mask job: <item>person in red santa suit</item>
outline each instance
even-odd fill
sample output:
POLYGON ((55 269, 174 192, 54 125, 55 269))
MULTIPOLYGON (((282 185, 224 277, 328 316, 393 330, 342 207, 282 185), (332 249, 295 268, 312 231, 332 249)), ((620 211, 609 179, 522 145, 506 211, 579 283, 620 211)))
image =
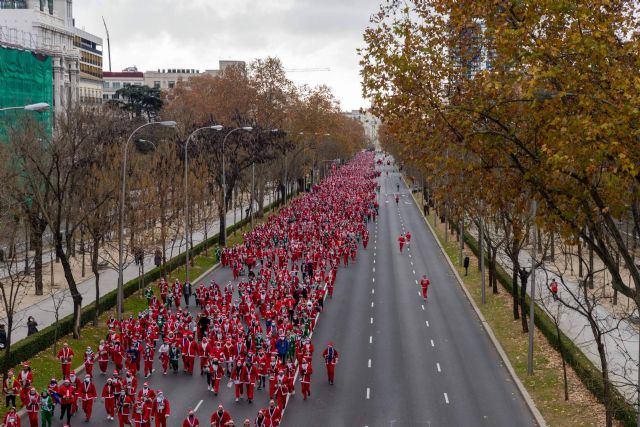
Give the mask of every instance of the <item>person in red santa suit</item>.
POLYGON ((310 392, 311 376, 313 371, 310 359, 305 357, 302 361, 300 368, 300 375, 301 389, 303 400, 306 400, 309 395, 310 397, 310 392))
POLYGON ((226 427, 230 421, 232 421, 231 417, 228 411, 224 409, 223 405, 219 405, 217 410, 212 415, 210 421, 211 427, 226 427))
POLYGON ((282 416, 282 412, 280 407, 278 407, 273 399, 271 399, 267 408, 263 409, 264 414, 266 419, 265 425, 269 427, 279 427, 281 420, 282 416))
POLYGON ((73 386, 69 378, 66 378, 61 386, 59 386, 58 391, 61 401, 61 412, 60 419, 62 420, 66 413, 67 424, 70 424, 70 420, 73 413, 72 408, 74 404, 77 400, 77 396, 76 391, 73 386))
POLYGON ((12 406, 7 413, 4 418, 3 425, 5 427, 21 427, 20 418, 16 412, 16 408, 12 406))
POLYGON ((205 368, 205 372, 207 377, 208 390, 213 391, 216 396, 218 395, 220 385, 220 381, 224 378, 225 373, 221 363, 220 363, 218 358, 214 357, 214 358, 209 360, 208 364, 205 368))
POLYGON ((101 399, 104 403, 105 409, 106 414, 107 412, 107 420, 114 420, 115 411, 116 388, 113 382, 112 378, 108 378, 105 384, 103 387, 101 395, 101 399))
POLYGON ((155 399, 156 395, 155 391, 149 387, 149 383, 145 382, 142 388, 138 391, 137 396, 137 400, 144 399, 151 399, 151 400, 155 399))
POLYGON ((405 245, 406 240, 404 235, 400 235, 398 238, 399 247, 401 254, 403 251, 403 249, 405 245))
POLYGON ((188 339, 183 348, 184 366, 185 370, 188 374, 192 375, 193 373, 195 358, 198 354, 198 343, 194 340, 194 336, 191 334, 189 334, 188 339))
POLYGON ((152 345, 146 345, 143 353, 144 371, 144 377, 147 378, 154 372, 153 365, 155 350, 152 345))
POLYGON ((426 275, 423 275, 423 277, 420 282, 420 283, 422 290, 422 295, 425 302, 427 301, 427 296, 428 288, 430 284, 430 282, 426 275))
POLYGON ((168 399, 163 394, 162 390, 158 390, 157 396, 153 401, 152 409, 152 413, 155 421, 155 427, 167 427, 167 419, 170 415, 170 403, 168 399))
POLYGON ((86 374, 91 375, 89 376, 93 377, 93 371, 95 360, 95 355, 91 347, 87 347, 87 348, 84 354, 84 365, 86 374))
POLYGON ((89 421, 92 415, 93 403, 97 396, 95 385, 91 382, 91 375, 86 374, 84 380, 84 381, 80 387, 80 397, 82 401, 82 408, 85 415, 85 421, 89 421))
POLYGON ((118 415, 119 427, 123 427, 126 425, 131 425, 130 419, 129 419, 133 402, 132 398, 122 390, 119 394, 116 400, 117 411, 118 415))
POLYGON ((74 414, 78 412, 78 400, 80 397, 80 390, 82 383, 80 379, 76 374, 74 370, 71 370, 69 378, 72 386, 73 386, 75 393, 75 398, 72 405, 72 414, 74 414))
POLYGON ((169 355, 170 346, 168 341, 164 339, 164 341, 159 348, 159 360, 160 360, 163 371, 163 375, 167 375, 167 370, 168 372, 170 358, 169 355))
POLYGON ((258 371, 250 359, 248 359, 243 368, 242 375, 243 382, 246 388, 247 394, 248 403, 252 403, 254 395, 255 384, 258 378, 258 371))
POLYGON ((334 349, 332 342, 329 342, 327 348, 323 352, 323 356, 326 365, 329 384, 333 385, 334 383, 335 366, 338 362, 339 355, 338 351, 334 349))
POLYGON ((108 345, 106 345, 104 340, 100 340, 100 342, 97 350, 98 352, 97 358, 99 370, 101 375, 105 374, 108 367, 109 355, 109 349, 108 345))
POLYGON ((38 418, 40 406, 40 397, 37 393, 35 387, 31 387, 27 395, 25 405, 30 425, 30 427, 38 427, 38 418))
POLYGON ((143 399, 136 400, 133 406, 131 417, 134 427, 145 427, 149 425, 150 419, 150 412, 147 404, 146 399, 142 398, 143 399))
POLYGON ((62 377, 65 378, 70 375, 71 367, 72 360, 74 356, 73 350, 69 347, 68 343, 64 342, 62 348, 58 352, 57 357, 61 363, 62 377))
POLYGON ((236 365, 232 370, 231 377, 235 386, 235 401, 238 402, 243 395, 244 391, 244 387, 243 376, 242 376, 244 369, 243 363, 239 359, 236 365))
POLYGON ((182 427, 198 427, 200 426, 200 422, 198 418, 196 416, 193 410, 194 409, 189 409, 188 414, 184 421, 183 422, 182 427))
POLYGON ((33 383, 33 374, 30 367, 30 361, 26 361, 22 363, 23 369, 18 375, 18 380, 22 388, 27 387, 27 383, 29 385, 33 383))
POLYGON ((280 408, 284 408, 286 405, 287 399, 289 392, 286 382, 285 374, 284 370, 280 370, 277 377, 276 381, 274 394, 280 408))

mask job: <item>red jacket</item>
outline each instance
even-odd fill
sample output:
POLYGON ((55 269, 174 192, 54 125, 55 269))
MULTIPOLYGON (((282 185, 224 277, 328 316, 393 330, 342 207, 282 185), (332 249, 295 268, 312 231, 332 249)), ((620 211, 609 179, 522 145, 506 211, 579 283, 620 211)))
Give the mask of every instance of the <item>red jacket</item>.
POLYGON ((81 399, 85 401, 93 399, 97 397, 97 394, 95 386, 93 383, 83 383, 80 388, 79 390, 81 399))
POLYGON ((191 419, 188 417, 184 419, 182 426, 185 427, 199 427, 200 425, 199 419, 195 416, 191 419))
POLYGON ((153 401, 152 411, 155 417, 161 416, 162 417, 168 417, 171 411, 170 408, 170 404, 169 399, 165 398, 160 401, 156 397, 153 401))
POLYGON ((58 388, 58 392, 61 398, 61 403, 64 404, 72 404, 76 399, 76 392, 75 388, 71 385, 68 386, 63 384, 63 385, 59 386, 58 388))
POLYGON ((220 415, 218 411, 216 411, 212 414, 210 422, 213 427, 224 427, 227 422, 231 421, 231 416, 226 410, 220 415))

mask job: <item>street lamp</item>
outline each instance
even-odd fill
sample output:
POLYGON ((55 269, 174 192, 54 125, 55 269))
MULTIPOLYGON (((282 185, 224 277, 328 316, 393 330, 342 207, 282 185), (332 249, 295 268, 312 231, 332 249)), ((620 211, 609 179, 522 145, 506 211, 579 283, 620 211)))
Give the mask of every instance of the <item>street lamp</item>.
POLYGON ((146 127, 154 125, 175 128, 177 123, 174 121, 161 121, 159 122, 153 122, 142 125, 135 129, 129 136, 123 147, 123 161, 121 177, 121 184, 120 207, 119 217, 120 221, 119 228, 119 251, 118 272, 117 295, 117 319, 122 321, 123 302, 124 298, 123 291, 124 248, 123 242, 124 228, 125 198, 126 184, 127 157, 129 145, 133 139, 133 137, 137 132, 146 127))
POLYGON ((195 134, 203 130, 209 129, 219 131, 223 129, 223 125, 212 125, 210 126, 202 127, 195 130, 190 134, 186 141, 184 151, 184 191, 185 195, 184 216, 184 234, 186 246, 185 282, 189 282, 189 250, 188 227, 189 210, 188 181, 188 147, 195 134))
POLYGON ((14 107, 10 107, 0 108, 0 112, 1 111, 22 110, 41 113, 49 110, 50 107, 48 103, 42 102, 41 103, 29 104, 24 106, 14 107))
POLYGON ((226 246, 226 230, 227 226, 226 221, 226 184, 225 161, 225 146, 227 138, 233 133, 241 130, 249 132, 253 130, 253 127, 249 126, 244 127, 238 127, 233 129, 226 134, 223 140, 222 155, 222 176, 223 198, 222 202, 223 204, 223 214, 225 217, 220 219, 224 222, 222 233, 222 240, 226 246))

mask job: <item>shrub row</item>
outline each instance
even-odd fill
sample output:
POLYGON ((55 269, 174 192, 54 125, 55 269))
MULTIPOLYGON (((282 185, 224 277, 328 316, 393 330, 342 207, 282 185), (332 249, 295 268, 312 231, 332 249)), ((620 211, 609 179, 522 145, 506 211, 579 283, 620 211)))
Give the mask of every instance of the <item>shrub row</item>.
MULTIPOLYGON (((73 330, 73 315, 71 314, 62 319, 56 324, 51 325, 30 336, 24 338, 11 346, 11 352, 3 357, 0 366, 1 371, 5 372, 23 361, 28 360, 40 352, 52 346, 57 338, 70 334, 73 330)), ((100 314, 116 306, 117 300, 117 290, 114 290, 100 297, 99 306, 100 314)), ((193 247, 190 252, 194 257, 204 252, 205 248, 211 249, 217 246, 219 234, 215 235, 193 247)), ((81 309, 81 327, 94 320, 96 304, 93 302, 81 309)), ((184 265, 186 254, 183 252, 167 262, 164 267, 166 271, 171 272, 184 265)), ((139 286, 139 278, 131 280, 124 284, 123 288, 124 298, 129 297, 137 291, 139 286)), ((159 279, 162 273, 161 268, 154 268, 144 274, 144 283, 150 283, 159 279)), ((232 233, 248 224, 251 218, 246 218, 228 227, 227 232, 232 233)), ((264 208, 265 213, 278 206, 277 201, 264 208)))
MULTIPOLYGON (((561 344, 566 362, 573 368, 581 381, 599 401, 603 403, 604 389, 604 383, 601 373, 576 345, 561 331, 559 336, 554 322, 543 309, 536 304, 534 309, 536 325, 552 346, 559 352, 561 344)), ((636 427, 636 414, 632 405, 628 404, 620 392, 614 386, 612 407, 616 417, 625 427, 636 427)), ((511 294, 513 290, 511 277, 501 266, 497 265, 496 277, 503 287, 511 294)), ((479 258, 479 248, 478 241, 466 232, 464 236, 465 241, 474 254, 479 258)), ((528 308, 530 303, 528 294, 526 298, 528 308)), ((488 263, 488 258, 484 261, 488 263)))

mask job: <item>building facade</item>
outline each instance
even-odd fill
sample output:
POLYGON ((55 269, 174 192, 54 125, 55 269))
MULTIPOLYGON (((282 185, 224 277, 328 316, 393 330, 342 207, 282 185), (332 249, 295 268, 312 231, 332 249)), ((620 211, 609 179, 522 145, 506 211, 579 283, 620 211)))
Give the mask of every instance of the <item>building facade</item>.
POLYGON ((116 93, 118 90, 127 86, 141 86, 145 84, 144 73, 137 71, 128 70, 132 71, 112 72, 103 72, 103 101, 106 101, 114 99, 118 99, 116 93))
POLYGON ((81 61, 83 47, 94 46, 92 54, 97 55, 102 40, 85 32, 76 29, 73 17, 73 0, 0 0, 0 44, 6 47, 23 49, 52 57, 53 89, 53 109, 58 114, 81 100, 81 80, 85 80, 88 93, 93 97, 94 93, 89 90, 96 83, 89 83, 89 71, 87 67, 91 61, 101 63, 101 52, 99 62, 86 55, 86 61, 81 61), (86 78, 81 78, 81 62, 86 70, 86 78), (81 32, 79 41, 76 32, 81 32))
POLYGON ((146 71, 144 74, 144 84, 150 87, 166 91, 174 88, 179 81, 184 81, 188 80, 192 77, 200 75, 209 75, 214 76, 218 75, 230 66, 238 66, 244 69, 246 65, 244 61, 230 60, 220 60, 218 69, 212 69, 201 71, 197 69, 186 69, 182 68, 178 69, 173 68, 169 69, 159 69, 156 71, 146 71))
POLYGON ((78 49, 80 54, 79 61, 79 100, 82 105, 88 107, 101 105, 103 98, 103 72, 102 39, 81 29, 75 28, 74 46, 78 49))
POLYGON ((350 111, 342 113, 347 117, 360 122, 363 126, 366 135, 371 144, 376 144, 378 139, 378 129, 381 123, 379 119, 368 111, 356 110, 350 111))

